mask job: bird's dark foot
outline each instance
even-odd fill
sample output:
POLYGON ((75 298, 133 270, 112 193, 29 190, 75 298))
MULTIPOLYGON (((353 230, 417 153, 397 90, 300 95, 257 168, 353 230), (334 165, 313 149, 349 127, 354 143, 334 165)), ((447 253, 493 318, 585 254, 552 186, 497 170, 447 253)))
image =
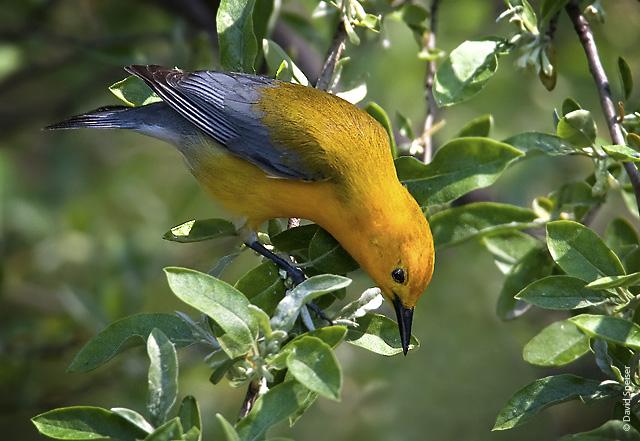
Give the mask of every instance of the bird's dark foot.
MULTIPOLYGON (((306 280, 306 277, 300 269, 295 267, 288 261, 278 256, 266 248, 262 244, 256 241, 245 244, 250 248, 261 255, 272 261, 282 269, 286 271, 293 281, 294 287, 306 280)), ((321 319, 326 321, 332 325, 333 323, 319 307, 314 302, 310 302, 307 306, 321 319)))
POLYGON ((294 267, 291 263, 272 252, 266 248, 262 244, 256 241, 245 244, 250 248, 278 265, 281 269, 285 270, 292 280, 295 286, 307 279, 303 272, 299 269, 294 267))
POLYGON ((307 305, 319 318, 329 323, 329 325, 333 325, 334 324, 332 320, 328 318, 321 308, 314 302, 309 302, 307 305))

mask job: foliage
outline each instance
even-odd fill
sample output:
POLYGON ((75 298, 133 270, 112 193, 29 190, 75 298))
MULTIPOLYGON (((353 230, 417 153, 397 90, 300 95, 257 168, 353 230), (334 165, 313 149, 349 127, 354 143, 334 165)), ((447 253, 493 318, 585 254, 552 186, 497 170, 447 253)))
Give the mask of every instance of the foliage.
MULTIPOLYGON (((534 418, 541 410, 573 399, 589 404, 611 397, 632 400, 640 393, 637 353, 640 349, 640 327, 638 317, 640 274, 640 241, 632 224, 624 218, 612 218, 602 240, 587 224, 612 194, 622 194, 631 211, 637 212, 635 195, 622 163, 639 161, 638 112, 621 115, 627 146, 599 139, 595 114, 569 97, 554 112, 554 133, 524 132, 499 141, 488 138, 494 122, 489 114, 465 124, 426 164, 408 155, 420 144, 420 136, 413 136, 409 119, 398 115, 398 132, 411 142, 396 146, 390 119, 382 108, 371 102, 366 109, 388 129, 399 177, 428 215, 438 250, 478 240, 493 257, 505 277, 496 312, 503 319, 519 318, 534 307, 564 312, 561 319, 545 327, 524 347, 523 358, 533 366, 564 367, 591 352, 605 379, 591 379, 565 373, 538 379, 515 392, 498 416, 493 430, 509 430, 534 418), (529 208, 494 202, 459 203, 475 191, 493 185, 507 169, 540 155, 559 158, 569 156, 586 158, 593 163, 593 173, 581 181, 564 183, 552 193, 535 198, 529 208)), ((184 314, 137 314, 115 322, 89 341, 69 368, 80 373, 99 367, 120 352, 145 342, 149 359, 147 408, 144 415, 127 408, 70 407, 55 409, 32 418, 40 433, 57 439, 89 439, 99 437, 123 440, 202 440, 202 419, 195 397, 187 396, 178 404, 178 349, 191 345, 205 346, 213 385, 222 381, 257 392, 251 410, 234 425, 218 413, 220 429, 228 440, 264 440, 268 429, 280 421, 296 422, 319 396, 339 401, 344 374, 333 349, 345 342, 384 356, 402 352, 395 322, 372 312, 382 302, 376 288, 363 292, 360 298, 330 313, 330 326, 310 312, 310 301, 328 311, 336 300, 343 300, 350 279, 343 276, 358 266, 327 232, 312 224, 282 231, 274 222, 260 238, 280 254, 292 257, 310 278, 294 288, 272 262, 265 262, 247 272, 233 286, 219 279, 227 266, 243 251, 222 257, 209 274, 182 268, 165 268, 168 282, 175 295, 200 313, 197 321, 184 314)), ((498 59, 515 53, 517 66, 534 69, 546 90, 555 88, 558 72, 553 36, 546 32, 568 1, 542 1, 538 15, 526 0, 510 0, 500 19, 515 26, 515 32, 506 38, 490 37, 463 42, 440 62, 432 94, 443 109, 460 104, 480 93, 498 72, 498 59)), ((252 15, 260 1, 223 0, 217 14, 221 64, 227 70, 252 72, 263 58, 273 77, 308 85, 309 80, 290 55, 269 38, 268 18, 252 15)), ((421 45, 429 30, 429 10, 409 1, 392 7, 346 0, 320 3, 313 16, 332 23, 341 18, 349 44, 355 45, 383 30, 386 17, 402 20, 421 45)), ((222 219, 192 220, 170 229, 163 238, 174 242, 193 243, 235 235, 233 225, 222 219)), ((640 439, 637 406, 627 405, 600 428, 565 439, 640 439)), ((128 105, 142 105, 157 99, 129 78, 111 88, 128 105)), ((628 101, 633 91, 632 73, 625 59, 617 60, 623 93, 620 99, 628 101)), ((420 47, 421 58, 438 61, 443 52, 420 47)), ((602 15, 598 1, 590 7, 602 15)), ((339 66, 332 84, 339 85, 339 66)), ((420 343, 412 337, 412 349, 420 343)))
MULTIPOLYGON (((624 412, 615 414, 610 422, 593 431, 566 437, 566 439, 610 439, 612 433, 624 434, 624 439, 640 439, 640 427, 635 416, 640 410, 633 399, 640 393, 638 351, 640 327, 637 323, 638 293, 637 262, 634 258, 639 245, 636 230, 623 218, 612 219, 603 240, 586 225, 612 192, 632 193, 626 198, 630 211, 637 213, 638 189, 634 194, 621 163, 634 163, 638 156, 637 146, 630 142, 626 145, 612 145, 599 138, 594 116, 570 97, 554 112, 555 134, 527 133, 513 136, 503 142, 521 152, 525 159, 533 154, 588 156, 593 162, 593 175, 581 182, 567 183, 549 196, 536 198, 529 219, 516 216, 521 208, 508 206, 478 207, 480 203, 440 211, 431 218, 435 238, 441 249, 480 236, 507 276, 498 306, 498 314, 505 319, 517 318, 530 309, 522 303, 550 310, 567 310, 571 315, 546 327, 525 346, 523 356, 526 361, 536 366, 555 367, 568 365, 591 351, 606 380, 588 379, 567 373, 539 379, 515 392, 498 415, 494 430, 507 430, 527 422, 543 409, 561 402, 579 399, 587 405, 614 396, 624 403, 624 412), (531 235, 513 236, 514 230, 533 227, 531 235), (543 227, 546 237, 538 232, 543 227), (544 256, 544 265, 537 256, 544 256)), ((508 0, 508 11, 500 16, 516 26, 516 32, 508 38, 494 38, 463 43, 441 64, 435 79, 434 95, 441 106, 450 106, 471 98, 482 89, 496 72, 498 57, 518 52, 517 66, 535 68, 544 87, 554 89, 557 75, 552 38, 558 15, 569 1, 542 1, 539 22, 535 12, 526 0, 508 0), (553 31, 541 32, 553 26, 553 31)), ((628 100, 632 90, 631 73, 625 60, 620 57, 618 66, 623 86, 622 100, 628 100)), ((628 137, 636 139, 623 114, 620 121, 628 137)))

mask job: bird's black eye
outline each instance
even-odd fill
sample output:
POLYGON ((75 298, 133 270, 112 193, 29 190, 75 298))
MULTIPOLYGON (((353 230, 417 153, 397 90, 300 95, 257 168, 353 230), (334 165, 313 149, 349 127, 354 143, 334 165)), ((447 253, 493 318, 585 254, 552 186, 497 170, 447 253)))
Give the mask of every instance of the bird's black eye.
POLYGON ((405 279, 405 273, 403 269, 401 268, 397 268, 393 270, 391 274, 394 281, 401 284, 404 283, 405 279))

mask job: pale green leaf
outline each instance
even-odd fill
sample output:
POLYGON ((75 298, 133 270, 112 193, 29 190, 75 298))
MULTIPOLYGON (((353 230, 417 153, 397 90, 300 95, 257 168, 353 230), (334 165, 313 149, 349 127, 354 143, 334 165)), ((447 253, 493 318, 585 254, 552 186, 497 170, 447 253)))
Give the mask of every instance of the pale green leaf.
POLYGON ((168 415, 177 398, 178 384, 178 363, 176 351, 174 346, 164 333, 156 328, 151 333, 147 341, 147 352, 150 360, 150 364, 148 372, 148 383, 147 408, 151 417, 151 421, 156 427, 165 423, 168 415))
POLYGON ((96 368, 109 360, 118 353, 135 346, 145 344, 149 335, 154 328, 161 330, 179 348, 195 343, 191 330, 185 322, 174 314, 136 314, 116 321, 103 331, 97 334, 89 340, 77 355, 70 366, 68 371, 79 372, 85 372, 96 368))
POLYGON ((530 341, 528 342, 523 351, 523 358, 531 364, 544 367, 555 366, 562 366, 572 362, 588 352, 590 348, 589 343, 589 337, 582 332, 572 323, 568 321, 562 321, 551 324, 545 328, 530 341))
POLYGON ((147 432, 136 424, 116 413, 102 408, 85 406, 59 408, 39 415, 33 418, 32 421, 40 433, 52 438, 68 440, 81 440, 101 438, 111 438, 123 441, 135 441, 147 437, 147 432))
POLYGON ((439 106, 449 106, 467 100, 479 92, 486 84, 496 71, 498 65, 497 56, 505 50, 505 41, 500 39, 490 39, 474 41, 466 41, 452 51, 442 64, 436 73, 433 94, 439 106))
MULTIPOLYGON (((223 347, 231 358, 245 354, 254 345, 258 335, 259 327, 257 321, 248 309, 249 301, 242 293, 226 283, 208 275, 192 270, 181 268, 165 268, 170 287, 176 296, 188 304, 211 317, 224 332, 227 338, 231 339, 237 345, 223 347)), ((223 341, 219 339, 222 346, 223 341)))
POLYGON ((256 38, 253 29, 253 11, 255 0, 221 0, 218 9, 216 19, 218 38, 218 45, 220 52, 220 61, 225 71, 234 72, 255 73, 254 63, 257 55, 258 48, 256 38))
POLYGON ((437 213, 431 217, 430 223, 435 243, 436 249, 441 249, 457 245, 469 240, 493 234, 502 233, 506 231, 536 227, 540 225, 535 221, 537 217, 533 211, 511 205, 485 202, 480 202, 450 209, 437 213))
POLYGON ((610 343, 618 344, 632 349, 636 351, 640 350, 640 326, 630 321, 621 318, 601 315, 582 314, 568 319, 591 337, 600 338, 610 343))
POLYGON ((596 290, 585 287, 585 281, 579 278, 562 275, 553 275, 535 281, 529 285, 517 294, 516 298, 546 309, 567 310, 577 309, 601 304, 607 301, 609 296, 605 291, 596 290))
POLYGON ((583 378, 569 374, 563 374, 539 379, 516 391, 501 410, 494 425, 493 430, 506 430, 520 425, 528 421, 545 408, 560 403, 580 398, 592 396, 597 393, 601 382, 583 378))
POLYGON ((407 188, 421 206, 437 205, 452 201, 473 190, 491 185, 512 162, 522 156, 522 153, 510 146, 487 138, 466 137, 451 140, 439 149, 430 163, 425 164, 412 157, 400 157, 395 161, 399 179, 407 188))
POLYGON ((625 271, 618 258, 593 231, 581 224, 569 221, 555 221, 547 224, 547 243, 551 254, 556 262, 568 275, 577 277, 587 282, 591 282, 604 276, 624 275, 625 271))
POLYGON ((342 383, 342 371, 334 354, 330 346, 325 343, 317 337, 306 336, 295 342, 286 361, 289 372, 303 385, 307 388, 321 395, 334 400, 339 401, 340 397, 340 390, 342 383))

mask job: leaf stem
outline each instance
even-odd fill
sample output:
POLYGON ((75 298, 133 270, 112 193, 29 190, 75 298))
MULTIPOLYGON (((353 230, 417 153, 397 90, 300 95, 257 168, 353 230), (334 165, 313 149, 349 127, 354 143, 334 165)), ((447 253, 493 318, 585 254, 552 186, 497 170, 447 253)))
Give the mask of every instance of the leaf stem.
MULTIPOLYGON (((609 130, 613 143, 619 145, 626 145, 625 138, 619 121, 616 114, 607 77, 599 57, 593 34, 588 22, 580 11, 579 3, 575 1, 571 1, 566 5, 565 9, 570 18, 579 37, 581 43, 585 51, 590 71, 595 81, 599 96, 601 105, 609 130)), ((624 168, 629 178, 635 194, 639 210, 640 212, 640 173, 634 163, 630 162, 623 162, 624 168)))

